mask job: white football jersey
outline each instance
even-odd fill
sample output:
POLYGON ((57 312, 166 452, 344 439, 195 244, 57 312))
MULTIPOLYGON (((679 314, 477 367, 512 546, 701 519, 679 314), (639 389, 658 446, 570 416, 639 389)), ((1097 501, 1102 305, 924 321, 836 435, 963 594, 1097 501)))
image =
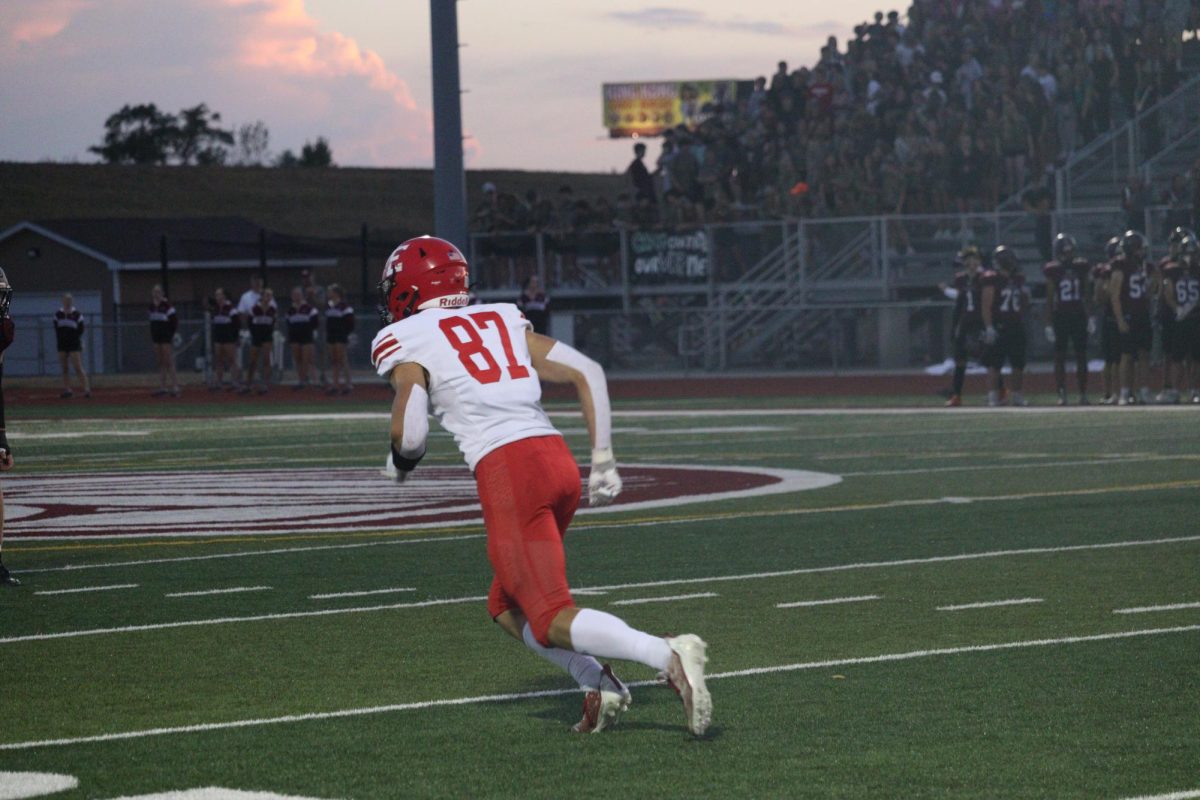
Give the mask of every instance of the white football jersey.
POLYGON ((471 470, 484 456, 501 446, 524 438, 558 434, 540 404, 541 386, 531 360, 525 333, 532 327, 513 303, 496 303, 453 309, 430 308, 382 328, 372 343, 372 362, 380 376, 387 378, 395 366, 402 363, 419 363, 428 374, 428 392, 435 417, 453 435, 471 470))

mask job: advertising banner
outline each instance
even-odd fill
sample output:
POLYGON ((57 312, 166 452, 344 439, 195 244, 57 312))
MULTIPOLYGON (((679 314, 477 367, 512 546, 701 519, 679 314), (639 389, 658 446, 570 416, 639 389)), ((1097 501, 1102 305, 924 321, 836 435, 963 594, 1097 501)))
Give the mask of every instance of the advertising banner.
POLYGON ((612 138, 657 136, 667 129, 683 124, 692 130, 711 115, 713 107, 737 101, 738 80, 701 80, 603 84, 603 123, 612 138))

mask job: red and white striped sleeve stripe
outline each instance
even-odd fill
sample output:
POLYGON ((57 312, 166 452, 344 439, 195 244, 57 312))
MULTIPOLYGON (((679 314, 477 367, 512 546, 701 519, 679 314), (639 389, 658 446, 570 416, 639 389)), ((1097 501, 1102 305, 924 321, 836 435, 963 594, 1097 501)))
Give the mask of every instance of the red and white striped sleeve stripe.
POLYGON ((392 355, 402 348, 399 343, 390 333, 379 340, 373 351, 372 356, 373 363, 376 367, 386 358, 392 355))

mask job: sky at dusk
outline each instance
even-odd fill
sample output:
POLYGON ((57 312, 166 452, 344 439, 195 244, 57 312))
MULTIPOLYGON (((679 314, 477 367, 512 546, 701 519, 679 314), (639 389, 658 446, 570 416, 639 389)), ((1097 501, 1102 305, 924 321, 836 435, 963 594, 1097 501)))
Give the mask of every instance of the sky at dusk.
MULTIPOLYGON (((271 149, 276 153, 324 135, 331 142, 337 164, 348 166, 426 167, 432 164, 432 133, 429 14, 426 0, 0 0, 0 160, 96 161, 86 148, 102 140, 104 118, 126 103, 152 102, 171 112, 205 101, 228 128, 262 119, 271 132, 271 149)), ((875 9, 905 11, 906 4, 879 6, 879 0, 841 0, 837 4, 770 0, 709 0, 650 7, 618 0, 462 0, 458 5, 467 167, 601 171, 623 169, 630 157, 631 141, 606 139, 601 119, 601 83, 627 80, 746 79, 770 74, 780 58, 793 66, 813 63, 826 36, 835 34, 843 45, 854 24, 868 19, 875 9)))

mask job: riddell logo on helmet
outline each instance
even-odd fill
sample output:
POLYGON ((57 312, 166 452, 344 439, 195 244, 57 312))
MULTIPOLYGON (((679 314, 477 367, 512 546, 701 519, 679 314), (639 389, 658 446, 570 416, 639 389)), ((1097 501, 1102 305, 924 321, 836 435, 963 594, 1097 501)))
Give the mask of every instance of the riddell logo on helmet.
POLYGON ((440 298, 439 307, 444 308, 458 308, 467 306, 469 298, 466 294, 460 295, 453 295, 440 298))

